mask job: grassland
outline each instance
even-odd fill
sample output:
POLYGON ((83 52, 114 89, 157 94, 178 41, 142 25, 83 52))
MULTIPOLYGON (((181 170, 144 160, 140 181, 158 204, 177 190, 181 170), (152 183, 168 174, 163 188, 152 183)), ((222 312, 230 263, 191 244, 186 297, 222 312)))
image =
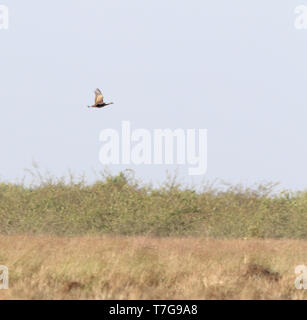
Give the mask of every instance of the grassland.
POLYGON ((5 264, 9 269, 9 290, 0 290, 0 300, 5 299, 307 299, 307 290, 297 290, 294 285, 295 278, 294 267, 307 261, 307 242, 300 240, 226 240, 195 238, 124 236, 76 237, 22 236, 0 236, 0 264, 5 264))
POLYGON ((259 185, 252 188, 206 184, 199 190, 184 186, 171 177, 162 185, 156 188, 140 183, 126 171, 116 176, 105 174, 93 184, 86 183, 84 179, 44 177, 37 172, 32 183, 0 183, 0 264, 8 266, 10 286, 9 290, 0 290, 0 299, 306 299, 307 290, 297 290, 294 285, 295 278, 294 267, 307 263, 307 192, 276 191, 273 184, 259 185))

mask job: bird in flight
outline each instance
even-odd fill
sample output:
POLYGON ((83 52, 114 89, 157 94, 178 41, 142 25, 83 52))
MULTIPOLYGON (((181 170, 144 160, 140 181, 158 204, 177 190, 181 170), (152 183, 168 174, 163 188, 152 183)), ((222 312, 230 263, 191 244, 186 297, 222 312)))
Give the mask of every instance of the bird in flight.
POLYGON ((97 88, 94 93, 95 93, 95 104, 87 107, 100 108, 101 108, 111 104, 113 104, 113 102, 107 103, 106 104, 103 100, 104 98, 100 90, 97 88))

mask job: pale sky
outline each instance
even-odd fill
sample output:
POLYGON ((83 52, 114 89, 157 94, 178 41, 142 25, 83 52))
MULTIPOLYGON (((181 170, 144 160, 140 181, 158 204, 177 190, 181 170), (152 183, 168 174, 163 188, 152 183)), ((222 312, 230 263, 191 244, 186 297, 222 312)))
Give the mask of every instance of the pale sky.
POLYGON ((144 128, 150 130, 164 128, 176 129, 203 128, 208 130, 208 172, 202 177, 189 177, 185 166, 154 165, 150 166, 110 166, 110 170, 115 173, 127 167, 134 169, 137 177, 147 181, 163 181, 167 169, 171 172, 178 168, 179 177, 185 181, 199 183, 203 180, 221 179, 233 183, 253 184, 267 181, 280 182, 283 187, 293 189, 305 189, 307 185, 306 173, 307 161, 307 106, 307 30, 297 30, 294 26, 296 5, 307 4, 307 0, 284 0, 258 1, 234 0, 193 0, 189 1, 169 0, 121 0, 103 1, 99 0, 33 1, 1 0, 9 9, 9 30, 0 30, 0 103, 1 107, 0 126, 0 176, 3 181, 23 177, 25 168, 31 168, 34 159, 43 170, 48 170, 59 177, 69 169, 77 174, 85 172, 89 180, 95 179, 92 170, 104 169, 98 158, 101 145, 99 138, 100 131, 107 128, 119 129, 123 120, 130 121, 133 129, 144 128), (113 106, 98 111, 86 108, 94 99, 93 91, 98 87, 102 90, 107 101, 115 101, 113 106))

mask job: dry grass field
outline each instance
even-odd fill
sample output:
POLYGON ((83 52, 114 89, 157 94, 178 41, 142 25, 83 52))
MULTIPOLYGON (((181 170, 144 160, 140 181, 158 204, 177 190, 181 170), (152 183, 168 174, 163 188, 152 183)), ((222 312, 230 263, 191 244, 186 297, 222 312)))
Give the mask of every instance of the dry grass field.
POLYGON ((301 192, 277 191, 274 184, 270 183, 249 188, 241 186, 204 184, 200 191, 176 182, 176 177, 170 177, 160 187, 145 185, 127 171, 114 176, 107 174, 91 185, 83 179, 49 177, 33 172, 34 181, 29 184, 0 182, 0 264, 9 267, 9 290, 0 290, 0 299, 306 299, 307 290, 297 290, 293 284, 297 276, 293 269, 298 265, 307 264, 307 191, 301 192))
POLYGON ((307 290, 297 290, 293 284, 297 275, 293 272, 296 265, 307 264, 307 242, 303 240, 269 240, 259 239, 239 240, 227 240, 184 237, 167 237, 163 238, 136 236, 98 236, 66 237, 6 235, 0 237, 0 264, 6 265, 9 270, 9 290, 0 290, 0 299, 307 299, 307 290))

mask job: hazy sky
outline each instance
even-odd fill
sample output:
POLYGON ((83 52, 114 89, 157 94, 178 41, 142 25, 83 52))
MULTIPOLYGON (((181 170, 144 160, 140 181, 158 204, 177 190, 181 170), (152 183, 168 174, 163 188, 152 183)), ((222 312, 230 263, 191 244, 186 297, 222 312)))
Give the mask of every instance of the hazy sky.
MULTIPOLYGON (((208 169, 205 176, 192 178, 197 184, 205 178, 211 180, 218 178, 234 183, 254 183, 266 181, 280 181, 282 186, 293 189, 305 189, 307 185, 307 105, 307 30, 297 30, 294 26, 295 17, 294 10, 297 5, 307 4, 307 0, 233 1, 125 0, 102 1, 98 0, 34 1, 0 0, 0 4, 8 5, 9 11, 9 30, 0 30, 0 151, 0 178, 11 180, 23 176, 25 168, 31 168, 33 160, 56 175, 62 175, 69 169, 76 173, 84 172, 93 180, 92 169, 103 170, 98 157, 101 144, 98 133, 107 127, 120 130, 122 120, 129 120, 133 128, 208 129, 208 169), (93 102, 93 92, 97 87, 102 89, 106 100, 115 102, 114 106, 99 110, 85 108, 93 102)), ((185 166, 129 166, 136 171, 136 175, 146 180, 158 181, 164 179, 166 170, 172 171, 178 167, 180 177, 186 181, 192 181, 185 166)), ((112 172, 122 171, 123 166, 109 166, 112 172)))

